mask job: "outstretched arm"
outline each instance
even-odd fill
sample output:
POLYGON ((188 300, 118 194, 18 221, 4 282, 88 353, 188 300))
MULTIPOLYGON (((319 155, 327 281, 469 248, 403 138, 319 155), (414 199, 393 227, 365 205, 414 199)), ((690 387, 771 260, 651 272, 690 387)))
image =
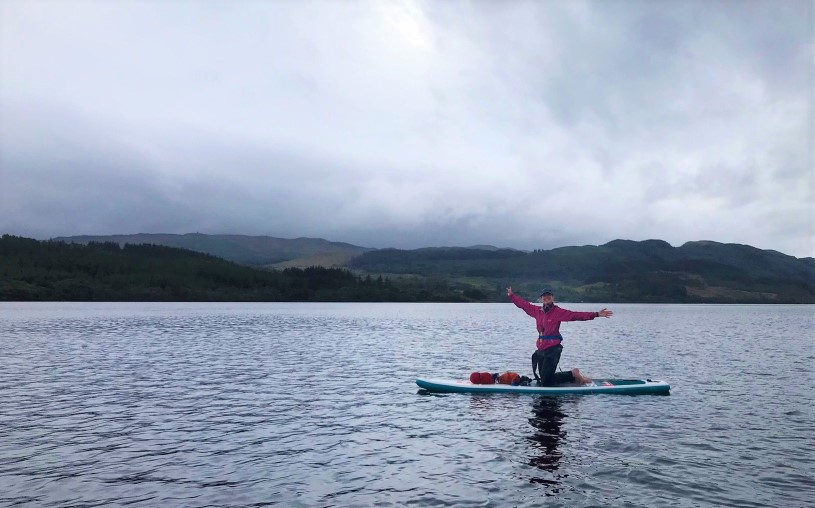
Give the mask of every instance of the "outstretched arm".
POLYGON ((538 307, 528 302, 514 294, 511 287, 507 287, 507 294, 515 305, 525 311, 529 316, 535 317, 537 312, 540 311, 538 307))
POLYGON ((598 317, 605 317, 607 318, 612 316, 613 312, 605 308, 598 312, 583 312, 571 311, 561 308, 557 318, 561 321, 581 321, 592 320, 598 317))

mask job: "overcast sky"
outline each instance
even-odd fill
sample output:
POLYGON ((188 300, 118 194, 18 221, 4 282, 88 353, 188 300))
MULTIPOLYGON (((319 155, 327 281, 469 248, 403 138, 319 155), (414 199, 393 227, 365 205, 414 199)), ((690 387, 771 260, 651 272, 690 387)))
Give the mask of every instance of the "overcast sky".
POLYGON ((131 233, 233 233, 287 237, 311 236, 375 247, 491 244, 526 249, 604 243, 613 239, 664 239, 676 246, 695 239, 742 243, 799 256, 815 256, 815 66, 813 1, 473 1, 142 1, 0 0, 0 232, 43 238, 61 235, 131 233))

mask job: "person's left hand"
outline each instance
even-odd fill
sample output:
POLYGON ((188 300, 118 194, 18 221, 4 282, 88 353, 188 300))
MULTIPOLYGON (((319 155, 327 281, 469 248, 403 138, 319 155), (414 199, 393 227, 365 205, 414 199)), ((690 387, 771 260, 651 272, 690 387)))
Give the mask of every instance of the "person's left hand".
POLYGON ((605 308, 598 312, 600 317, 605 317, 607 318, 612 316, 613 314, 613 312, 605 308))

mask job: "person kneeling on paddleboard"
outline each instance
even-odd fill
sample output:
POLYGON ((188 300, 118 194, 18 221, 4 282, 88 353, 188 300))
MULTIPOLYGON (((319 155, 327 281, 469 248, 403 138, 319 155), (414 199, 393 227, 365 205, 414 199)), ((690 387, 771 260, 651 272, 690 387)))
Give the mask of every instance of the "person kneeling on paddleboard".
POLYGON ((507 294, 515 305, 523 310, 530 316, 536 319, 538 334, 538 339, 536 343, 536 350, 532 356, 533 375, 540 385, 547 386, 573 382, 581 384, 587 384, 593 381, 589 378, 583 376, 577 368, 573 369, 569 372, 555 372, 562 350, 562 337, 559 331, 560 323, 566 321, 581 321, 592 320, 598 317, 612 317, 613 312, 604 308, 598 312, 579 312, 571 311, 561 308, 554 304, 553 292, 547 288, 542 291, 539 299, 543 305, 539 307, 513 294, 512 287, 507 287, 507 294))

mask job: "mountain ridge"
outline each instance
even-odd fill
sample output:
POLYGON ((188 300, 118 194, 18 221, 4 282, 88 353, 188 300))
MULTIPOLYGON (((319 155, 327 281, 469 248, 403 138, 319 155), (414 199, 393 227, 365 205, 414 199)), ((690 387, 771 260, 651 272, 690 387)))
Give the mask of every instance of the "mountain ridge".
POLYGON ((534 298, 535 292, 544 287, 556 288, 560 299, 573 301, 711 303, 815 303, 815 259, 794 257, 783 253, 742 244, 716 242, 711 240, 689 241, 676 248, 663 240, 652 239, 639 241, 619 239, 599 245, 568 246, 527 251, 489 246, 457 247, 427 247, 416 249, 377 249, 360 247, 350 244, 310 238, 287 239, 233 235, 129 235, 82 237, 64 237, 71 243, 112 241, 119 244, 136 241, 148 243, 168 242, 184 243, 183 248, 216 256, 231 261, 266 269, 307 268, 313 266, 347 268, 360 275, 381 276, 412 283, 419 281, 446 281, 482 301, 502 301, 502 288, 511 285, 534 298))
MULTIPOLYGON (((461 249, 495 251, 514 251, 524 253, 586 247, 601 247, 624 243, 633 244, 657 245, 675 249, 695 245, 738 246, 749 247, 767 253, 773 253, 815 263, 815 257, 807 256, 799 258, 773 249, 763 249, 744 244, 711 240, 692 240, 675 247, 666 241, 659 239, 634 240, 626 239, 617 239, 601 244, 590 244, 554 247, 549 249, 538 249, 530 250, 511 247, 499 247, 489 244, 480 244, 465 246, 427 246, 410 249, 402 249, 394 247, 384 247, 378 248, 361 246, 341 241, 329 240, 317 237, 306 237, 286 238, 263 235, 217 234, 196 233, 179 234, 171 233, 150 233, 95 235, 80 235, 52 237, 50 240, 69 243, 114 242, 122 245, 126 243, 142 244, 147 243, 162 245, 170 239, 195 238, 218 238, 232 241, 245 242, 250 241, 276 243, 293 246, 300 244, 308 246, 315 253, 319 253, 318 246, 323 248, 325 253, 330 253, 334 249, 346 249, 350 251, 368 251, 392 249, 406 251, 416 251, 428 249, 461 249)), ((241 262, 236 259, 224 258, 232 261, 241 262)), ((296 252, 297 248, 291 248, 296 252)))
POLYGON ((255 266, 265 266, 274 267, 278 264, 319 255, 332 254, 340 262, 326 267, 340 266, 352 257, 372 249, 343 242, 334 242, 320 238, 301 237, 290 239, 259 235, 245 235, 225 234, 211 235, 199 233, 173 234, 153 233, 141 233, 125 235, 90 235, 55 237, 50 240, 68 243, 87 244, 91 242, 101 243, 112 242, 122 246, 126 244, 149 244, 180 248, 211 254, 233 262, 255 266))

